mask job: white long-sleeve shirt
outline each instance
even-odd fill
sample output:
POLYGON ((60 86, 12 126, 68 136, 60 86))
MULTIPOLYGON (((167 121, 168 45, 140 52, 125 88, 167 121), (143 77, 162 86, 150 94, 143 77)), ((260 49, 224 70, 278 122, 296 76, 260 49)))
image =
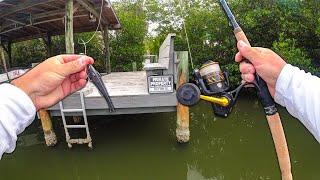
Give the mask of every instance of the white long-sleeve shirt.
POLYGON ((280 74, 277 81, 276 86, 275 101, 279 104, 285 107, 291 115, 299 119, 304 125, 313 135, 320 144, 320 78, 314 76, 309 73, 306 73, 298 68, 291 65, 287 64, 283 69, 280 74))
POLYGON ((9 153, 13 152, 16 146, 17 135, 23 132, 27 126, 31 124, 35 117, 36 112, 36 108, 31 100, 28 95, 18 88, 10 84, 2 84, 0 87, 0 160, 3 153, 9 153))
MULTIPOLYGON (((281 105, 287 108, 290 114, 299 119, 320 143, 320 78, 314 76, 288 64, 283 69, 277 81, 276 86, 275 101, 281 105)), ((14 151, 16 145, 17 135, 24 131, 27 126, 31 124, 35 117, 36 109, 28 95, 18 88, 9 84, 2 84, 0 87, 0 160, 3 153, 10 153, 14 151)))

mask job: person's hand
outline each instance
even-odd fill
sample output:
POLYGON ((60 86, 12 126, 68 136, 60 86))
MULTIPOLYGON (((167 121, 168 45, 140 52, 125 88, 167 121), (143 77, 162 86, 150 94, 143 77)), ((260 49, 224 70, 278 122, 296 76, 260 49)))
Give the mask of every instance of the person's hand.
POLYGON ((236 62, 240 62, 240 71, 242 74, 242 79, 247 82, 253 82, 255 78, 254 73, 256 72, 267 84, 270 93, 274 98, 276 82, 282 70, 286 63, 281 57, 271 50, 269 49, 248 46, 245 42, 239 41, 237 45, 239 52, 236 54, 235 59, 236 62), (249 60, 252 64, 243 61, 241 61, 245 59, 249 60))
POLYGON ((31 70, 21 77, 13 81, 12 80, 12 84, 21 89, 30 97, 34 104, 37 110, 50 107, 66 97, 67 96, 81 89, 86 86, 87 80, 87 75, 86 68, 89 64, 93 64, 94 60, 90 57, 82 55, 57 55, 59 56, 52 57, 43 62, 31 70))

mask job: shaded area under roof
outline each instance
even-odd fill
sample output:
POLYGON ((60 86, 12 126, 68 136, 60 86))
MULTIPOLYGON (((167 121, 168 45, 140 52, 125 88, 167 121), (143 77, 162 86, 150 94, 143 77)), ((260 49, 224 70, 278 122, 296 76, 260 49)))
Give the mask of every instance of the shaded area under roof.
MULTIPOLYGON (((22 41, 42 37, 49 35, 62 35, 65 31, 64 19, 65 13, 65 0, 0 0, 0 34, 1 42, 9 41, 14 42, 22 41)), ((120 29, 121 27, 119 20, 109 0, 74 0, 74 32, 87 32, 94 31, 97 27, 102 3, 103 1, 103 8, 101 19, 101 25, 105 27, 107 26, 110 30, 120 29)))

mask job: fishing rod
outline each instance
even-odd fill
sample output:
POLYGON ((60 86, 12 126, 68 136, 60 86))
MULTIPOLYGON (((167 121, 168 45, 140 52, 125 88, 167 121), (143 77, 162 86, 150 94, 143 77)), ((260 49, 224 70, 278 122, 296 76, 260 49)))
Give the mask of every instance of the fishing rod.
MULTIPOLYGON (((268 90, 266 82, 255 73, 255 83, 258 89, 258 96, 261 103, 264 109, 272 135, 276 151, 283 180, 291 180, 293 179, 291 171, 291 166, 289 153, 287 144, 285 136, 280 117, 279 115, 273 99, 268 90)), ((224 0, 219 0, 222 9, 226 15, 229 21, 232 28, 237 41, 244 41, 247 45, 251 46, 249 41, 244 32, 239 25, 236 20, 226 1, 224 0)))
MULTIPOLYGON (((238 98, 239 92, 247 85, 251 84, 256 88, 259 99, 264 109, 274 143, 283 180, 292 180, 291 166, 288 148, 282 124, 274 101, 268 90, 266 82, 255 73, 255 79, 253 83, 244 82, 235 89, 230 91, 230 84, 228 72, 224 72, 221 70, 218 62, 209 61, 205 63, 198 69, 197 68, 193 70, 193 81, 190 83, 186 83, 179 87, 176 94, 179 103, 186 106, 192 106, 197 104, 201 100, 203 100, 211 103, 214 114, 223 117, 228 117, 238 98)), ((225 0, 220 0, 220 5, 227 16, 237 41, 241 40, 251 46, 249 41, 244 32, 239 25, 225 0)), ((250 63, 247 59, 246 62, 250 63)))

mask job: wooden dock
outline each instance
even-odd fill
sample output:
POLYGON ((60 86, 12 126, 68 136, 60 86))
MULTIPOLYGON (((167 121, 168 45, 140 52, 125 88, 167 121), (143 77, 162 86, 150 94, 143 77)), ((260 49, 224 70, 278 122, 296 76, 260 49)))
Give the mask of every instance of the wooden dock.
POLYGON ((174 52, 174 40, 175 34, 169 34, 159 49, 159 58, 158 62, 151 63, 147 61, 144 64, 144 71, 128 72, 115 72, 103 75, 102 78, 107 88, 116 110, 115 112, 110 112, 107 104, 105 100, 100 94, 96 87, 90 82, 80 91, 66 98, 58 104, 48 109, 47 109, 51 116, 62 116, 66 133, 66 137, 69 148, 74 143, 80 144, 87 143, 92 148, 92 140, 89 131, 87 116, 100 115, 138 114, 148 113, 172 112, 177 111, 177 128, 176 133, 178 142, 188 142, 190 134, 189 127, 189 109, 177 103, 176 92, 177 87, 188 80, 188 52, 174 52), (68 128, 86 128, 87 132, 87 139, 71 139, 68 132, 68 128), (84 125, 68 125, 65 116, 83 116, 85 123, 84 125))
MULTIPOLYGON (((107 75, 103 75, 103 80, 108 90, 116 110, 110 114, 106 101, 99 93, 94 85, 89 82, 84 89, 71 95, 52 107, 47 109, 43 109, 38 112, 42 125, 46 143, 49 146, 54 146, 57 142, 57 138, 54 132, 50 116, 62 116, 68 146, 71 148, 73 143, 82 144, 87 143, 89 147, 92 147, 92 141, 89 130, 87 116, 96 115, 108 115, 129 114, 152 113, 177 111, 177 138, 179 142, 188 142, 190 134, 189 129, 189 113, 188 108, 178 104, 176 97, 176 89, 182 84, 188 81, 188 51, 176 52, 174 49, 174 40, 175 34, 169 34, 160 47, 157 62, 145 61, 143 71, 131 72, 111 72, 108 30, 116 30, 121 28, 120 22, 109 0, 98 1, 88 0, 42 1, 27 1, 19 0, 12 2, 9 0, 4 0, 4 5, 0 6, 0 16, 6 25, 0 29, 0 34, 1 38, 0 45, 5 50, 0 48, 1 55, 5 51, 8 57, 8 66, 12 66, 12 43, 31 39, 42 38, 46 48, 48 57, 52 57, 52 36, 65 34, 66 54, 74 54, 74 32, 85 32, 97 30, 97 24, 92 22, 96 17, 101 23, 101 34, 103 38, 104 46, 103 51, 107 75), (87 136, 85 139, 71 139, 69 135, 68 129, 86 128, 87 136), (85 124, 67 124, 65 116, 73 116, 75 121, 80 119, 76 117, 82 116, 85 124), (46 12, 39 12, 38 9, 42 9, 46 12), (54 7, 65 7, 57 9, 54 7), (97 11, 100 9, 102 15, 97 11)), ((115 58, 112 62, 117 63, 115 58)))
MULTIPOLYGON (((116 112, 110 113, 107 105, 105 100, 99 93, 97 89, 93 84, 89 82, 86 87, 82 90, 85 95, 85 105, 88 116, 95 115, 107 115, 130 114, 148 113, 165 112, 169 112, 176 111, 177 102, 175 90, 173 93, 157 94, 149 94, 148 89, 147 80, 147 76, 146 71, 139 71, 137 72, 118 72, 112 73, 108 75, 103 76, 103 81, 104 81, 116 109, 116 112)), ((76 93, 63 100, 63 104, 66 109, 76 109, 81 107, 81 103, 80 100, 79 95, 80 94, 76 93)), ((48 109, 52 116, 61 116, 59 104, 58 104, 48 109)), ((78 112, 76 113, 68 113, 67 116, 72 116, 83 115, 78 112)))

